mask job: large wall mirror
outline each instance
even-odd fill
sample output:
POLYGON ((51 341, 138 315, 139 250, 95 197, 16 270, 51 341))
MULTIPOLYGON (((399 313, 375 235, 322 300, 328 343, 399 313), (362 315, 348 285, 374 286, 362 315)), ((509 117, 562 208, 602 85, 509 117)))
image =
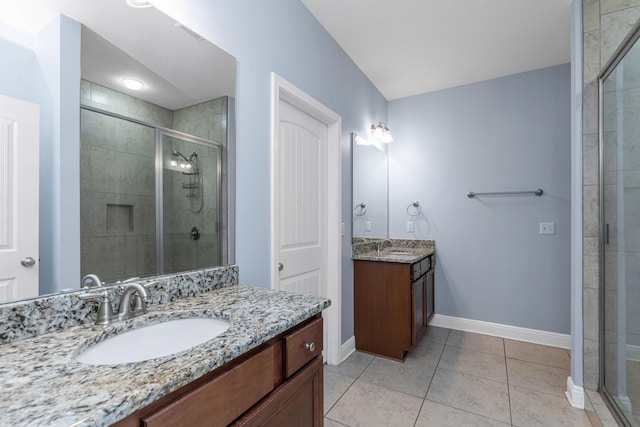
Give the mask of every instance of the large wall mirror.
POLYGON ((352 221, 352 238, 388 238, 388 157, 386 144, 358 144, 357 134, 352 134, 352 180, 353 184, 352 193, 352 221))
MULTIPOLYGON (((41 221, 39 294, 44 295, 78 287, 84 274, 93 273, 106 283, 235 263, 233 218, 236 61, 233 57, 153 7, 135 8, 126 4, 125 0, 13 0, 0 20, 0 51, 7 64, 26 67, 22 57, 29 57, 33 70, 0 71, 7 81, 37 80, 34 85, 45 86, 50 78, 40 65, 55 48, 42 53, 43 31, 50 38, 49 22, 57 20, 57 52, 61 78, 75 73, 65 65, 78 63, 77 94, 71 101, 62 93, 59 98, 37 94, 38 89, 16 89, 16 84, 0 84, 0 94, 41 104, 41 146, 51 143, 47 131, 53 131, 51 123, 76 123, 76 141, 60 140, 60 159, 52 158, 41 148, 40 171, 55 168, 74 171, 73 188, 56 188, 62 200, 70 195, 80 199, 75 208, 72 244, 58 244, 46 218, 41 221), (49 279, 49 272, 62 268, 64 257, 74 257, 78 268, 59 283, 49 279), (127 88, 122 83, 126 77, 143 83, 142 90, 127 88), (50 119, 49 115, 72 117, 69 121, 50 119), (34 33, 35 42, 21 42, 34 33), (62 261, 51 266, 46 263, 62 257, 62 261), (68 249, 63 255, 57 252, 62 247, 68 249)), ((50 204, 51 191, 41 188, 40 203, 50 204)))

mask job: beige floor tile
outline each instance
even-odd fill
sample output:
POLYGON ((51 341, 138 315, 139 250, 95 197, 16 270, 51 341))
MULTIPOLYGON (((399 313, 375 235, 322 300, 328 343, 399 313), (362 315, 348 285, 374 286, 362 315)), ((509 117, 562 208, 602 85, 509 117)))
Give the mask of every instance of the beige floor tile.
POLYGON ((629 383, 633 383, 640 384, 640 362, 633 361, 629 360, 627 360, 627 375, 628 381, 629 383))
POLYGON ((424 398, 436 368, 436 365, 426 364, 419 360, 407 359, 404 363, 380 358, 376 358, 366 369, 359 378, 360 380, 383 386, 398 391, 413 395, 417 397, 424 398))
POLYGON ((505 423, 441 404, 427 400, 425 400, 417 421, 414 427, 459 427, 463 426, 484 427, 497 427, 510 426, 510 424, 505 423))
POLYGON ((381 426, 390 427, 395 426, 402 427, 413 426, 420 410, 423 400, 419 398, 395 391, 363 381, 357 380, 329 412, 326 417, 337 422, 353 427, 364 427, 381 426))
POLYGON ((344 375, 356 378, 363 372, 370 363, 374 360, 375 356, 359 352, 354 352, 353 354, 338 366, 325 365, 325 369, 344 375))
POLYGON ((452 330, 449 335, 446 343, 447 345, 476 351, 504 356, 504 340, 501 338, 491 336, 468 332, 452 330))
POLYGON ((352 377, 339 374, 330 370, 324 369, 324 413, 325 415, 351 385, 356 380, 352 377))
POLYGON ((438 368, 449 370, 498 381, 505 383, 507 382, 507 374, 505 360, 504 356, 497 355, 455 347, 447 345, 443 352, 438 368))
POLYGON ((490 418, 505 422, 510 422, 509 400, 507 384, 496 381, 438 368, 427 393, 427 399, 436 402, 444 404, 490 418))
POLYGON ((528 390, 518 387, 510 387, 510 393, 512 420, 513 426, 524 427, 536 426, 545 427, 551 426, 558 427, 592 427, 585 411, 580 409, 572 408, 564 396, 560 396, 552 395, 536 391, 528 390))
POLYGON ((570 369, 570 359, 568 351, 564 349, 519 341, 505 339, 505 350, 507 358, 510 358, 537 363, 561 368, 570 369))
POLYGON ((507 358, 507 366, 509 382, 509 386, 516 386, 532 390, 558 395, 564 397, 566 389, 567 378, 571 372, 568 369, 560 368, 514 359, 507 358))
POLYGON ((406 360, 418 360, 422 363, 436 366, 440 360, 445 345, 443 343, 431 342, 428 341, 423 338, 409 353, 406 360))
POLYGON ((421 341, 425 341, 433 343, 445 344, 447 340, 449 334, 451 330, 450 329, 432 326, 428 326, 425 333, 421 339, 421 341))

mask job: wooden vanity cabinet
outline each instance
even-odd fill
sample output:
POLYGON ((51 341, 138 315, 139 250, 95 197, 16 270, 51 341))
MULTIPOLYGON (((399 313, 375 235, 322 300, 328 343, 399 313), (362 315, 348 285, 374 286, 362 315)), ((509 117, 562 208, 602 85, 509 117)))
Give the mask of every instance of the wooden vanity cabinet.
POLYGON ((425 331, 434 308, 433 254, 412 264, 361 260, 354 260, 354 319, 356 350, 398 360, 404 360, 409 350, 415 346, 425 331))
POLYGON ((117 427, 134 426, 162 427, 175 426, 225 426, 229 425, 248 426, 323 426, 323 370, 322 353, 323 343, 322 316, 317 316, 289 330, 246 354, 155 402, 113 425, 117 427))

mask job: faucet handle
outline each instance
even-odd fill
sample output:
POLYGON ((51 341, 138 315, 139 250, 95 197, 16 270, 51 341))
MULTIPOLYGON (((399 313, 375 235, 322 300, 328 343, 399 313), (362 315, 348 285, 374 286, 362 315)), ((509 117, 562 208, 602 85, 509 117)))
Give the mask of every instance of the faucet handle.
POLYGON ((111 323, 113 319, 113 309, 111 304, 109 300, 109 295, 107 291, 95 293, 87 293, 78 295, 78 298, 85 300, 99 300, 98 315, 95 324, 99 324, 102 325, 111 323))

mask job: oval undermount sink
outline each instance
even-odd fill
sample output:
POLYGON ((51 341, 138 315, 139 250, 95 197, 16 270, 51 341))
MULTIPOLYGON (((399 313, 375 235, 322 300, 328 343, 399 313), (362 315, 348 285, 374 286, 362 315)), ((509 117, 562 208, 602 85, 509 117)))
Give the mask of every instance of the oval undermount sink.
POLYGON ((118 364, 139 362, 169 355, 184 351, 201 344, 221 334, 229 328, 231 324, 225 320, 210 318, 189 318, 170 320, 121 333, 92 345, 74 357, 79 362, 95 365, 118 364))

